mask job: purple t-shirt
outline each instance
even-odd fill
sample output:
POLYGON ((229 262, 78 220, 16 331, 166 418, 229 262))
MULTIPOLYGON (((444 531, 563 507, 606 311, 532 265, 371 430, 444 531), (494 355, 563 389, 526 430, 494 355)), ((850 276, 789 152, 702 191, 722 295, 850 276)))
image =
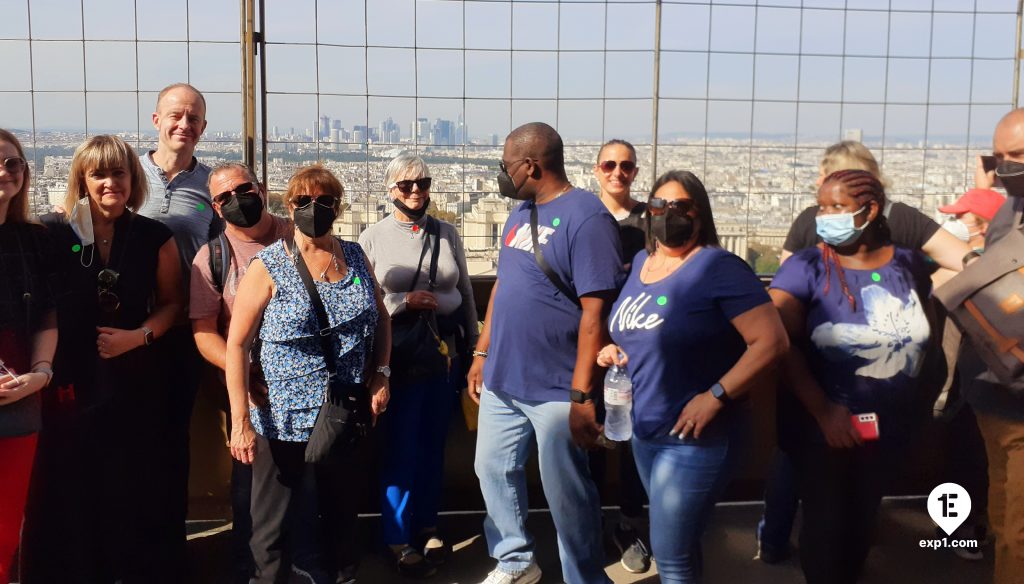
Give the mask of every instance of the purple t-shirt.
POLYGON ((771 302, 768 293, 746 262, 722 248, 707 247, 698 251, 679 269, 657 282, 646 284, 640 280, 640 272, 649 253, 641 250, 635 257, 629 277, 612 309, 609 326, 612 339, 629 356, 628 369, 633 385, 633 411, 634 433, 640 439, 652 439, 668 434, 687 402, 699 393, 707 390, 732 368, 746 349, 745 341, 730 321, 755 307, 771 302))
POLYGON ((929 270, 924 257, 919 252, 897 247, 890 262, 874 270, 844 269, 845 278, 856 303, 855 311, 842 291, 838 275, 833 266, 829 293, 825 295, 825 269, 820 248, 814 247, 797 252, 782 265, 772 281, 771 288, 787 291, 803 304, 806 316, 806 360, 813 376, 831 401, 845 405, 853 413, 878 413, 882 438, 900 433, 914 406, 916 382, 928 345, 930 329, 923 303, 930 293, 929 270))
MULTIPOLYGON (((484 370, 485 387, 523 399, 541 401, 568 401, 577 352, 577 337, 581 312, 573 302, 562 295, 537 265, 533 251, 530 223, 531 202, 527 201, 511 212, 505 226, 498 261, 498 284, 491 316, 489 354, 484 370)), ((617 223, 595 195, 580 189, 574 189, 538 208, 538 236, 544 258, 554 271, 579 296, 619 288, 623 278, 623 264, 617 223)))

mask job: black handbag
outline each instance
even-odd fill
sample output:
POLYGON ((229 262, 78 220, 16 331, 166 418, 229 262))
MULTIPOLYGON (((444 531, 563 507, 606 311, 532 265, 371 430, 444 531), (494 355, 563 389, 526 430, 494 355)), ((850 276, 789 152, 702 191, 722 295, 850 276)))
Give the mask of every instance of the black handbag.
MULTIPOLYGON (((431 377, 448 372, 449 363, 448 347, 442 337, 436 312, 431 310, 415 310, 402 313, 392 318, 392 340, 391 365, 395 379, 401 382, 431 377)), ((415 290, 424 258, 431 241, 433 242, 429 272, 428 289, 433 290, 436 283, 436 276, 440 245, 440 224, 434 217, 428 217, 424 242, 419 261, 410 289, 415 290)))
POLYGON ((328 375, 328 385, 304 454, 305 463, 321 463, 327 461, 334 452, 354 445, 366 433, 370 423, 370 409, 368 389, 364 384, 343 382, 337 375, 332 340, 333 334, 324 305, 301 254, 292 239, 288 244, 299 274, 308 293, 317 318, 319 339, 328 375))

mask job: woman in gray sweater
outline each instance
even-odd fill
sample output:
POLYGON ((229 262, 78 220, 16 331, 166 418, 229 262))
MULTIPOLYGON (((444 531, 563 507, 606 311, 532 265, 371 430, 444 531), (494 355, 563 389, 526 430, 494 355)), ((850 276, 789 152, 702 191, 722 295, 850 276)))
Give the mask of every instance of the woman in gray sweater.
POLYGON ((395 558, 399 572, 410 577, 430 577, 447 556, 449 548, 437 534, 437 518, 440 502, 446 433, 463 378, 458 356, 461 348, 475 346, 478 333, 477 316, 462 241, 453 225, 428 216, 431 180, 426 163, 418 156, 402 153, 387 165, 385 180, 395 211, 363 232, 359 239, 384 293, 385 304, 393 320, 395 346, 392 352, 392 399, 381 431, 385 442, 381 462, 381 501, 384 539, 395 558), (426 353, 421 345, 412 349, 402 346, 402 330, 426 326, 426 353), (431 279, 431 265, 436 255, 436 275, 431 279))

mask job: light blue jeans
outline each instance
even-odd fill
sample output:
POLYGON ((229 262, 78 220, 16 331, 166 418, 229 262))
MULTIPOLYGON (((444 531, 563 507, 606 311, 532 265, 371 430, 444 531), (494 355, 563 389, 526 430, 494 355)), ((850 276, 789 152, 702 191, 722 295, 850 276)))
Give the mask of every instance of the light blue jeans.
POLYGON ((605 573, 600 510, 598 492, 590 476, 587 453, 573 444, 568 426, 569 402, 547 402, 520 400, 501 392, 483 389, 481 399, 475 467, 488 513, 483 525, 489 552, 503 571, 513 572, 527 568, 534 559, 534 540, 526 529, 528 505, 525 469, 531 438, 536 437, 543 488, 557 532, 563 579, 569 584, 610 583, 605 573))
POLYGON ((720 426, 711 429, 698 440, 681 440, 667 435, 649 440, 634 437, 632 441, 634 456, 640 476, 650 500, 650 533, 652 553, 662 582, 668 584, 701 582, 702 564, 700 541, 716 502, 726 485, 737 460, 740 447, 744 441, 746 420, 742 415, 716 421, 720 426))

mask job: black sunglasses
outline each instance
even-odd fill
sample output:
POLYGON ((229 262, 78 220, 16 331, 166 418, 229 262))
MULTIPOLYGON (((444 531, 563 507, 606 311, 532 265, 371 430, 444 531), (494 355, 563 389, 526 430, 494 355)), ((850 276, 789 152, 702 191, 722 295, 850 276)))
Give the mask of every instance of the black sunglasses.
POLYGON ((599 164, 600 168, 606 173, 612 173, 617 166, 625 173, 632 173, 636 168, 636 163, 628 160, 619 162, 612 160, 607 160, 599 164))
POLYGON ((114 269, 106 268, 99 272, 97 279, 97 288, 99 308, 104 312, 109 313, 115 312, 120 307, 120 301, 118 295, 113 291, 117 284, 120 275, 114 269))
POLYGON ((398 181, 390 185, 389 188, 396 188, 401 192, 405 194, 411 193, 414 185, 421 191, 428 191, 431 187, 432 181, 432 177, 424 177, 419 179, 398 181))
POLYGON ((331 195, 300 195, 295 198, 294 203, 297 208, 303 208, 314 202, 318 205, 329 208, 335 208, 339 201, 338 197, 331 195))
POLYGON ((22 172, 27 165, 26 160, 23 158, 17 156, 4 159, 2 165, 7 172, 13 174, 22 172))
POLYGON ((506 164, 504 160, 499 161, 498 165, 500 170, 505 173, 508 173, 509 166, 513 165, 519 162, 529 160, 527 157, 522 159, 518 159, 506 164))
POLYGON ((223 192, 213 197, 213 201, 222 205, 228 201, 231 196, 236 196, 241 195, 252 194, 256 192, 254 183, 246 182, 238 185, 231 190, 223 192))
POLYGON ((693 200, 687 199, 682 199, 668 200, 656 197, 652 197, 648 202, 648 207, 652 215, 661 215, 666 212, 677 215, 685 215, 694 210, 696 206, 693 200))

